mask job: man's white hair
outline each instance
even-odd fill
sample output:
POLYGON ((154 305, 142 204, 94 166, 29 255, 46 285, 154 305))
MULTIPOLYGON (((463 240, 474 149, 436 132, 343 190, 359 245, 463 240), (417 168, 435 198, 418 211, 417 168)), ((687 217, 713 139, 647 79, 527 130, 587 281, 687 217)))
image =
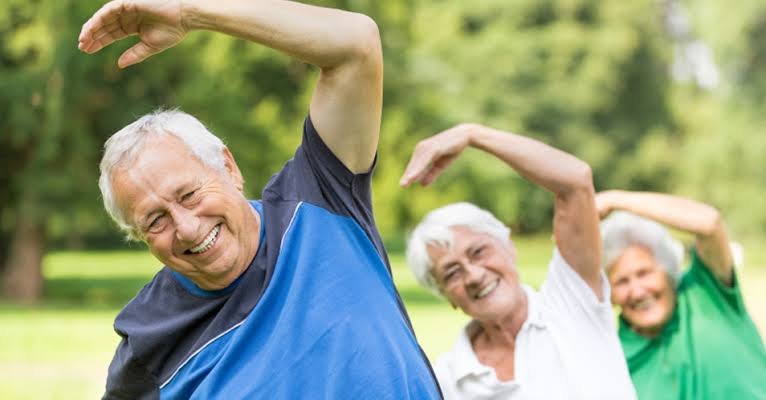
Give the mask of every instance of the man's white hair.
POLYGON ((412 232, 408 240, 406 256, 409 267, 421 285, 437 294, 441 295, 437 284, 431 272, 433 262, 428 255, 427 246, 432 245, 447 248, 451 248, 454 242, 454 237, 450 228, 460 226, 467 228, 475 232, 488 234, 498 239, 503 243, 510 245, 510 236, 511 230, 489 212, 467 202, 460 202, 441 207, 432 211, 424 217, 412 232))
MULTIPOLYGON (((157 110, 138 119, 112 135, 104 144, 104 153, 100 165, 99 187, 102 195, 105 209, 121 230, 125 232, 128 240, 141 240, 141 233, 127 220, 117 204, 114 195, 112 185, 112 175, 118 168, 129 168, 129 163, 133 162, 149 138, 165 135, 172 135, 180 139, 198 159, 206 165, 220 172, 225 171, 224 144, 221 139, 214 135, 197 119, 191 115, 178 110, 157 110)), ((162 173, 172 173, 175 171, 162 171, 162 173)))
POLYGON ((681 272, 681 265, 684 255, 684 247, 680 242, 672 238, 668 230, 658 223, 652 220, 624 211, 617 211, 601 222, 601 231, 604 249, 604 256, 602 260, 602 266, 607 272, 628 247, 639 245, 649 250, 658 264, 662 266, 674 284, 678 285, 681 272))

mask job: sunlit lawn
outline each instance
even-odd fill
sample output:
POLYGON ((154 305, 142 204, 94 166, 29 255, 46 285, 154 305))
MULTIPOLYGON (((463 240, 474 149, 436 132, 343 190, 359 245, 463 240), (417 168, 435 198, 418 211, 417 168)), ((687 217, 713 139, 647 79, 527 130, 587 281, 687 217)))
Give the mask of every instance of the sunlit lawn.
MULTIPOLYGON (((40 306, 28 307, 0 304, 0 399, 76 399, 97 398, 101 395, 107 367, 119 337, 112 331, 112 320, 118 311, 150 278, 157 269, 157 262, 146 252, 90 252, 86 253, 54 253, 45 259, 46 299, 40 306)), ((459 329, 467 321, 463 315, 435 296, 419 288, 404 264, 402 254, 391 254, 395 279, 408 308, 419 339, 431 359, 451 347, 459 329)), ((766 291, 757 289, 766 287, 766 258, 763 254, 748 252, 748 267, 741 272, 744 292, 751 314, 762 331, 766 331, 766 291)), ((519 263, 523 281, 537 287, 544 277, 551 248, 550 240, 545 237, 516 239, 520 256, 519 263)))

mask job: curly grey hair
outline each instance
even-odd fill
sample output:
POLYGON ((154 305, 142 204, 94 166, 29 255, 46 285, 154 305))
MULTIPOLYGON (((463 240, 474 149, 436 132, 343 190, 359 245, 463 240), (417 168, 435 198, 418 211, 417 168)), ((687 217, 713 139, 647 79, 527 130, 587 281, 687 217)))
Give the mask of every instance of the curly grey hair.
POLYGON ((628 247, 635 245, 639 245, 649 250, 659 264, 663 267, 674 284, 678 284, 681 273, 681 266, 684 256, 684 247, 680 242, 672 238, 668 230, 655 221, 624 211, 616 211, 601 222, 601 232, 603 241, 604 253, 602 260, 602 266, 607 272, 628 247))
POLYGON ((449 227, 462 226, 475 232, 488 234, 510 245, 510 236, 511 230, 489 212, 467 202, 460 202, 441 207, 432 211, 423 218, 410 235, 407 246, 406 256, 410 269, 420 284, 435 293, 441 295, 437 284, 431 272, 433 262, 428 255, 427 246, 432 245, 449 248, 453 245, 454 237, 449 227))
POLYGON ((100 165, 99 187, 101 192, 105 209, 121 230, 125 232, 128 240, 141 240, 141 236, 137 229, 126 219, 116 202, 112 187, 112 174, 118 169, 134 161, 148 139, 160 135, 172 135, 178 138, 189 148, 193 155, 206 165, 220 172, 225 171, 224 144, 222 140, 213 134, 197 119, 191 115, 178 110, 157 110, 138 119, 112 135, 104 144, 104 153, 100 165))

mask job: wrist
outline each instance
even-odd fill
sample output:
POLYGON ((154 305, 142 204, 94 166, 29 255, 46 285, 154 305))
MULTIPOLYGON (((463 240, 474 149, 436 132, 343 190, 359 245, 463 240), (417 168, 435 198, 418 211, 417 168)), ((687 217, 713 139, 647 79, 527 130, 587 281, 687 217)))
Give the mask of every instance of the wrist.
POLYGON ((195 30, 204 29, 206 25, 202 16, 203 15, 200 2, 196 0, 179 0, 179 9, 181 17, 181 24, 184 30, 188 32, 195 30))
POLYGON ((620 190, 609 190, 606 199, 606 205, 610 212, 618 210, 624 210, 624 202, 622 201, 624 192, 620 190))
POLYGON ((464 130, 466 137, 466 142, 467 146, 471 147, 480 148, 484 148, 483 143, 487 143, 487 136, 488 132, 487 128, 482 125, 475 123, 464 123, 464 130))

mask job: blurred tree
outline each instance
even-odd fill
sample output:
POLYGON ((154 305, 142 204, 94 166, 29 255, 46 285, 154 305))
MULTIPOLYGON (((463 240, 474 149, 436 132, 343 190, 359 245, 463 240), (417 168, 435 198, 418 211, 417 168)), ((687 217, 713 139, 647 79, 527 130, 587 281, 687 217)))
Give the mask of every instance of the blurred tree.
MULTIPOLYGON (((42 291, 41 261, 49 234, 49 220, 56 215, 84 215, 97 220, 92 211, 98 197, 94 183, 100 143, 116 116, 134 110, 147 100, 124 98, 133 105, 116 104, 120 94, 111 91, 116 69, 98 59, 80 59, 76 45, 79 25, 89 9, 95 8, 95 3, 41 0, 31 2, 12 0, 0 12, 0 58, 2 62, 0 76, 0 123, 5 134, 0 139, 0 162, 5 168, 0 169, 0 212, 2 216, 0 235, 5 247, 0 255, 4 296, 24 301, 35 301, 42 291)), ((62 235, 76 236, 81 233, 74 223, 62 235)))
POLYGON ((766 152, 765 116, 762 110, 766 102, 766 6, 762 1, 744 0, 735 7, 719 2, 705 2, 693 3, 694 21, 700 34, 713 44, 715 52, 724 68, 724 86, 712 93, 701 92, 685 86, 674 88, 675 113, 685 132, 684 141, 677 154, 678 164, 676 172, 678 184, 675 191, 707 201, 721 209, 732 231, 731 237, 738 240, 754 236, 760 239, 766 230, 766 209, 754 205, 760 204, 764 195, 763 185, 766 180, 766 171, 763 167, 763 156, 766 152), (725 14, 729 17, 724 20, 719 17, 725 14))
MULTIPOLYGON (((3 292, 6 297, 31 302, 40 296, 42 288, 41 259, 50 234, 75 239, 84 233, 106 235, 113 231, 101 210, 96 182, 101 143, 113 132, 136 117, 162 105, 182 105, 203 117, 221 113, 224 128, 242 132, 254 131, 246 116, 268 97, 288 92, 291 81, 306 81, 299 76, 289 80, 288 71, 279 65, 287 62, 253 51, 241 52, 242 44, 232 40, 217 42, 218 37, 199 35, 173 51, 173 56, 157 57, 146 62, 142 67, 119 71, 116 66, 116 58, 129 44, 123 43, 112 46, 93 56, 84 55, 77 50, 77 37, 81 25, 101 4, 97 1, 84 2, 41 0, 30 2, 14 0, 0 11, 0 56, 2 60, 0 122, 4 134, 0 140, 0 156, 3 167, 0 171, 0 214, 2 218, 0 225, 3 292), (266 88, 260 92, 252 83, 256 70, 266 88), (255 91, 245 91, 242 87, 251 87, 255 91), (245 60, 240 63, 222 60, 245 60), (209 93, 221 94, 210 98, 209 93)), ((272 138, 264 127, 249 138, 272 138)), ((261 156, 263 166, 271 159, 261 156)))
MULTIPOLYGON (((669 146, 677 140, 676 127, 669 104, 668 49, 663 44, 662 24, 654 0, 629 3, 588 0, 490 0, 479 2, 450 2, 421 0, 415 3, 413 18, 413 41, 403 50, 409 54, 410 101, 426 105, 431 113, 410 116, 419 120, 436 115, 431 122, 421 121, 423 128, 413 136, 402 138, 410 149, 416 140, 456 122, 474 121, 532 136, 577 155, 592 164, 598 187, 612 187, 629 182, 632 187, 660 190, 667 188, 672 163, 650 153, 669 146)), ((429 191, 411 191, 409 207, 418 217, 435 206, 461 199, 469 199, 493 211, 502 219, 525 232, 549 228, 552 206, 551 197, 518 177, 504 165, 487 161, 486 155, 469 155, 429 191)), ((413 220, 399 220, 399 225, 410 225, 413 220)))
MULTIPOLYGON (((84 55, 77 50, 77 38, 81 25, 101 5, 100 1, 44 0, 30 1, 10 0, 8 6, 0 10, 0 126, 5 134, 0 139, 0 269, 4 296, 21 301, 36 301, 43 288, 41 261, 47 244, 52 239, 75 245, 90 237, 109 242, 116 234, 102 209, 97 188, 98 166, 102 144, 108 136, 137 117, 161 106, 178 107, 197 116, 226 141, 237 159, 248 183, 250 197, 258 197, 261 188, 291 155, 300 140, 300 131, 317 71, 268 49, 226 36, 205 32, 193 33, 178 47, 125 70, 116 68, 117 57, 135 41, 130 39, 111 46, 94 55, 84 55)), ((325 2, 321 4, 353 8, 394 24, 406 23, 407 17, 400 7, 406 1, 380 2, 325 2)))
MULTIPOLYGON (((740 9, 718 2, 686 2, 694 33, 711 44, 722 71, 722 84, 713 93, 673 83, 668 76, 674 46, 663 28, 662 9, 657 1, 615 2, 592 0, 490 0, 475 2, 433 0, 320 0, 311 2, 370 14, 378 23, 383 41, 385 65, 384 112, 374 190, 377 222, 389 245, 402 246, 403 232, 432 208, 454 201, 469 200, 493 211, 518 232, 549 230, 552 205, 550 196, 486 155, 470 151, 431 188, 401 190, 397 182, 417 141, 457 122, 472 121, 529 135, 573 153, 592 164, 597 188, 664 190, 691 195, 736 213, 734 220, 759 232, 766 230, 766 211, 747 216, 747 207, 760 197, 759 186, 766 178, 759 162, 766 145, 766 136, 752 134, 763 130, 764 74, 764 7, 759 0, 744 0, 740 9), (734 12, 737 18, 719 19, 734 12)), ((119 236, 103 212, 96 183, 102 142, 113 132, 156 107, 178 107, 199 117, 230 146, 245 176, 250 197, 257 198, 263 185, 293 153, 317 74, 315 69, 265 48, 219 34, 195 32, 176 48, 123 71, 116 67, 117 56, 135 41, 130 39, 88 56, 76 50, 80 26, 103 2, 99 0, 6 0, 0 11, 0 171, 0 278, 5 296, 33 301, 43 289, 40 261, 49 242, 70 246, 119 243, 119 236)))

